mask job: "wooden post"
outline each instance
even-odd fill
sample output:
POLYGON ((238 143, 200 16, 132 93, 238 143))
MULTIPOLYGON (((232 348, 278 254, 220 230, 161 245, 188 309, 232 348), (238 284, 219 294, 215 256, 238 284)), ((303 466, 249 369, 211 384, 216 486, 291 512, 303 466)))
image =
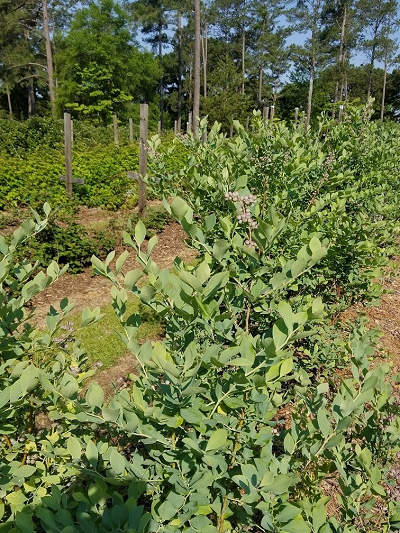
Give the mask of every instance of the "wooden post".
POLYGON ((234 114, 232 114, 231 117, 230 133, 230 135, 231 139, 233 136, 233 126, 234 114))
POLYGON ((193 125, 192 116, 192 112, 189 112, 188 121, 188 133, 191 132, 192 132, 193 125))
POLYGON ((298 119, 299 109, 297 106, 295 109, 294 127, 295 126, 297 126, 298 119))
POLYGON ((273 124, 273 123, 275 108, 273 104, 270 109, 271 113, 270 111, 270 123, 273 124))
POLYGON ((129 140, 130 144, 133 144, 133 119, 131 118, 129 118, 129 140))
POLYGON ((251 117, 247 116, 246 121, 246 132, 248 131, 249 127, 250 118, 251 117))
POLYGON ((64 129, 65 151, 65 158, 66 180, 66 190, 68 195, 72 196, 73 191, 72 190, 72 148, 71 125, 71 116, 69 112, 64 112, 64 129))
POLYGON ((178 131, 177 124, 178 124, 176 120, 174 122, 174 134, 177 135, 178 131))
POLYGON ((187 122, 186 125, 186 131, 188 135, 190 130, 189 126, 189 122, 187 122))
POLYGON ((141 218, 145 216, 146 210, 146 186, 142 179, 147 173, 147 151, 148 129, 148 104, 140 104, 140 142, 139 165, 139 171, 140 177, 138 182, 139 186, 139 194, 138 213, 141 218))
POLYGON ((342 119, 344 106, 340 104, 339 109, 338 123, 341 123, 342 119))
POLYGON ((71 124, 71 150, 73 149, 74 137, 73 121, 72 118, 70 122, 71 124))
POLYGON ((267 124, 269 116, 269 108, 268 106, 264 106, 263 109, 263 123, 266 128, 267 124))
POLYGON ((115 114, 113 114, 113 120, 114 138, 114 142, 117 147, 119 144, 118 126, 117 119, 117 115, 115 114))

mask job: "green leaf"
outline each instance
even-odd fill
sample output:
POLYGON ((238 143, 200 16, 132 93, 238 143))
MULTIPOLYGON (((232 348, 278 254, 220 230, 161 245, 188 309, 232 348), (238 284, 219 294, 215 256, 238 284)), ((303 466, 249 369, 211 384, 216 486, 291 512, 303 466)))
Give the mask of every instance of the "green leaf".
POLYGON ((133 287, 136 286, 137 281, 143 276, 143 272, 139 269, 135 269, 130 271, 125 275, 124 280, 124 284, 127 289, 132 290, 133 287))
POLYGON ((115 448, 111 450, 110 459, 110 463, 111 467, 117 475, 123 475, 125 470, 126 460, 115 448))
POLYGON ((318 427, 325 438, 330 434, 330 430, 331 430, 330 426, 329 417, 327 411, 324 409, 319 409, 317 416, 318 427))
POLYGON ((324 504, 321 500, 313 510, 312 514, 314 531, 318 532, 321 527, 326 523, 327 517, 327 512, 324 504))
POLYGON ((22 533, 34 533, 35 530, 36 532, 36 528, 33 523, 32 516, 29 514, 24 513, 26 512, 17 512, 15 518, 15 523, 16 525, 22 533))
POLYGON ((5 498, 12 507, 19 509, 21 509, 25 502, 27 498, 26 497, 21 490, 8 494, 5 498))
POLYGON ((309 533, 311 532, 311 528, 306 524, 302 518, 298 518, 298 519, 293 520, 288 523, 282 527, 281 532, 284 533, 309 533))
POLYGON ((295 443, 290 433, 287 433, 284 439, 284 447, 286 452, 291 455, 293 454, 295 447, 295 443))
POLYGON ((288 522, 301 515, 301 509, 289 503, 285 503, 283 508, 275 517, 276 520, 282 523, 284 523, 288 522))
POLYGON ((98 460, 98 451, 96 446, 93 442, 92 440, 89 440, 87 444, 85 455, 86 457, 93 469, 96 469, 98 460))
POLYGON ((34 466, 29 465, 26 465, 19 467, 14 473, 14 475, 18 477, 28 478, 33 475, 36 471, 36 467, 34 466))
POLYGON ((227 442, 227 438, 228 434, 227 430, 223 429, 218 429, 212 433, 211 437, 210 437, 206 447, 206 451, 212 451, 220 448, 224 446, 227 442))
MULTIPOLYGON (((270 476, 265 475, 263 479, 260 484, 262 490, 267 492, 271 492, 277 495, 283 494, 283 493, 287 492, 288 488, 293 484, 293 479, 286 475, 282 474, 279 474, 271 480, 270 476)), ((266 473, 269 474, 269 472, 266 473)))
POLYGON ((135 240, 139 248, 145 239, 146 235, 146 228, 142 221, 140 220, 136 223, 135 230, 135 240))
POLYGON ((278 305, 278 311, 284 321, 284 322, 289 333, 293 332, 293 312, 291 307, 289 303, 285 301, 281 301, 278 305))
POLYGON ((187 203, 180 197, 176 197, 170 205, 171 212, 176 219, 180 222, 186 217, 187 221, 191 223, 193 213, 187 203))
POLYGON ((101 387, 95 382, 91 383, 87 391, 86 396, 86 402, 91 406, 95 406, 99 408, 101 408, 103 404, 104 400, 104 393, 101 387))
POLYGON ((115 271, 117 275, 118 275, 126 261, 129 256, 129 252, 126 250, 117 258, 116 263, 115 271))
POLYGON ((79 441, 76 437, 72 436, 68 438, 67 443, 67 449, 71 456, 73 460, 77 460, 80 459, 82 451, 81 445, 79 441))
POLYGON ((43 206, 43 210, 46 216, 47 217, 48 217, 51 211, 51 207, 50 206, 46 201, 43 206))
POLYGON ((185 408, 180 410, 180 414, 183 419, 189 423, 198 425, 202 423, 204 418, 204 417, 201 411, 197 409, 191 407, 189 408, 185 408))

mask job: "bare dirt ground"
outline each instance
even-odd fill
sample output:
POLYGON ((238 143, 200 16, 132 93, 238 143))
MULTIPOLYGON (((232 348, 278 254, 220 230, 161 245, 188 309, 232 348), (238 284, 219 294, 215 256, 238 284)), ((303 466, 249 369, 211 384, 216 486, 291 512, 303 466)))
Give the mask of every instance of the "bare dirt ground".
MULTIPOLYGON (((353 320, 357 313, 364 313, 369 321, 370 326, 381 330, 382 334, 378 345, 377 362, 389 361, 392 366, 392 374, 400 374, 400 256, 396 261, 395 271, 397 275, 390 274, 382 280, 385 292, 381 299, 379 306, 366 306, 358 303, 341 315, 342 320, 353 320)), ((38 325, 43 324, 50 305, 58 302, 67 296, 78 312, 87 307, 103 307, 112 301, 110 292, 111 284, 104 278, 93 274, 90 268, 84 272, 77 275, 66 274, 44 292, 37 296, 33 302, 36 308, 36 318, 38 325)), ((196 254, 183 242, 186 236, 182 228, 176 222, 166 226, 158 236, 159 242, 152 255, 156 263, 162 268, 171 268, 177 256, 186 262, 194 261, 196 254)), ((88 208, 82 207, 78 213, 76 221, 90 231, 104 229, 112 220, 121 215, 98 208, 88 208)), ((97 373, 96 379, 110 391, 111 383, 124 380, 129 373, 135 370, 135 362, 131 355, 123 356, 117 365, 111 369, 97 373)), ((133 249, 123 269, 125 271, 138 267, 133 249)), ((15 228, 16 223, 2 229, 1 234, 10 234, 15 228)), ((159 205, 160 201, 152 201, 148 205, 159 205)), ((117 251, 117 256, 125 249, 120 247, 117 251)))
POLYGON ((368 307, 364 305, 358 304, 349 309, 342 315, 342 319, 347 319, 352 320, 359 313, 364 313, 369 322, 370 327, 379 329, 382 334, 377 345, 379 358, 383 361, 390 362, 392 366, 392 374, 400 373, 400 258, 396 258, 396 266, 393 273, 385 277, 382 281, 383 287, 385 291, 380 300, 380 305, 368 307))
MULTIPOLYGON (((40 326, 45 324, 45 318, 50 306, 67 297, 70 303, 75 305, 75 311, 81 311, 86 308, 104 307, 113 301, 110 293, 111 283, 100 275, 94 275, 90 268, 77 275, 66 274, 33 300, 33 304, 36 308, 35 321, 40 326)), ((197 254, 185 244, 186 234, 178 223, 170 223, 158 236, 158 243, 152 254, 152 258, 160 268, 171 268, 177 256, 185 262, 192 262, 197 254)), ((137 362, 133 355, 128 352, 121 357, 116 365, 111 368, 97 371, 94 379, 103 389, 106 397, 111 397, 115 387, 121 388, 128 385, 128 374, 137 372, 137 362)), ((77 222, 91 231, 103 229, 110 221, 115 218, 115 214, 99 209, 92 209, 82 208, 77 218, 77 222)), ((127 249, 131 253, 123 268, 124 272, 141 267, 136 260, 135 251, 127 249)), ((126 248, 118 247, 116 257, 126 248)))
MULTIPOLYGON (((80 311, 87 307, 93 308, 105 306, 112 301, 110 293, 111 285, 109 281, 99 275, 93 275, 92 269, 88 268, 82 274, 72 275, 67 273, 34 299, 33 304, 36 308, 36 319, 38 324, 42 323, 48 311, 49 306, 67 297, 71 303, 75 304, 75 310, 80 311)), ((172 223, 165 227, 163 231, 158 236, 159 242, 152 254, 152 258, 160 268, 171 268, 177 256, 185 262, 191 262, 196 256, 195 252, 186 245, 184 241, 186 234, 178 224, 172 223)), ((124 266, 124 272, 139 267, 133 250, 128 250, 131 254, 124 266)), ((121 247, 117 252, 116 258, 125 249, 121 247)))

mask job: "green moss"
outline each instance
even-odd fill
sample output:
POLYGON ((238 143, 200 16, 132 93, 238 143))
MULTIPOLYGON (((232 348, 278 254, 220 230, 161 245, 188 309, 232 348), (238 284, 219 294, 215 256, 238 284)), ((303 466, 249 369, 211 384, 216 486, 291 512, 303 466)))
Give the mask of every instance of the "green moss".
MULTIPOLYGON (((105 314, 103 319, 96 323, 76 331, 76 339, 80 340, 82 347, 88 355, 90 364, 97 362, 101 362, 104 368, 110 368, 118 362, 119 358, 123 356, 127 351, 125 345, 116 333, 117 332, 123 333, 123 329, 118 320, 115 314, 111 304, 110 304, 100 310, 105 314)), ((132 296, 128 299, 127 308, 127 314, 139 312, 142 318, 142 323, 138 331, 137 339, 141 340, 162 335, 164 329, 162 324, 155 314, 151 313, 147 308, 143 308, 138 299, 132 296)), ((80 314, 71 315, 69 319, 77 327, 80 321, 80 314)))

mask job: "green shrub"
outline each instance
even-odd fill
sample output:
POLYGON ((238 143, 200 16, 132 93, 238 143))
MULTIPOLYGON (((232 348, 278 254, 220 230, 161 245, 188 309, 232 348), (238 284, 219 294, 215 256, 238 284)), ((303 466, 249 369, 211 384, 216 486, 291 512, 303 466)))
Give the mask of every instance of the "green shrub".
POLYGON ((70 222, 65 228, 53 221, 47 224, 46 228, 20 248, 16 256, 21 260, 27 260, 33 262, 37 262, 39 268, 45 268, 53 261, 62 266, 69 265, 69 272, 73 274, 79 273, 91 265, 91 258, 94 253, 104 258, 115 247, 115 241, 109 236, 100 231, 94 237, 90 237, 85 229, 75 222, 70 222))
MULTIPOLYGON (((399 424, 396 401, 386 380, 388 366, 369 368, 368 357, 374 353, 362 331, 353 331, 350 340, 340 344, 351 360, 351 375, 343 380, 333 375, 316 380, 297 357, 296 345, 324 315, 320 300, 312 300, 295 312, 292 301, 280 300, 276 307, 273 302, 283 284, 292 285, 322 259, 327 250, 313 237, 269 279, 263 280, 263 261, 280 229, 279 219, 256 229, 261 255, 256 257, 230 216, 225 222, 226 243, 203 236, 187 203, 177 198, 171 205, 171 212, 205 250, 196 266, 188 267, 177 260, 175 271, 160 270, 150 256, 157 239, 149 240, 147 253, 141 250, 147 231, 139 221, 132 237, 125 233, 125 239, 135 250, 144 269, 122 273, 127 254, 116 257, 115 270, 109 268, 115 254, 110 254, 104 263, 93 257, 95 270, 112 281, 113 306, 124 330, 121 339, 138 360, 140 375, 129 375, 110 401, 104 402, 103 390, 94 382, 83 391, 85 380, 93 374, 67 320, 71 307, 66 300, 49 308, 46 333, 30 326, 29 300, 63 274, 54 263, 44 272, 32 277, 32 264, 15 262, 15 252, 21 244, 46 226, 48 219, 27 222, 12 238, 10 245, 0 236, 1 270, 0 359, 1 497, 1 532, 159 532, 286 531, 296 533, 361 533, 367 531, 387 531, 399 528, 399 505, 389 498, 393 481, 386 475, 399 445, 399 424), (128 291, 136 294, 144 306, 155 310, 167 327, 165 341, 139 344, 136 338, 142 311, 127 312, 128 291), (335 515, 327 513, 326 484, 338 482, 335 515), (136 284, 144 274, 149 284, 136 284), (378 506, 384 505, 387 513, 377 513, 378 506)), ((100 320, 99 310, 82 312, 82 327, 100 320)), ((270 258, 278 264, 280 256, 270 258)))

